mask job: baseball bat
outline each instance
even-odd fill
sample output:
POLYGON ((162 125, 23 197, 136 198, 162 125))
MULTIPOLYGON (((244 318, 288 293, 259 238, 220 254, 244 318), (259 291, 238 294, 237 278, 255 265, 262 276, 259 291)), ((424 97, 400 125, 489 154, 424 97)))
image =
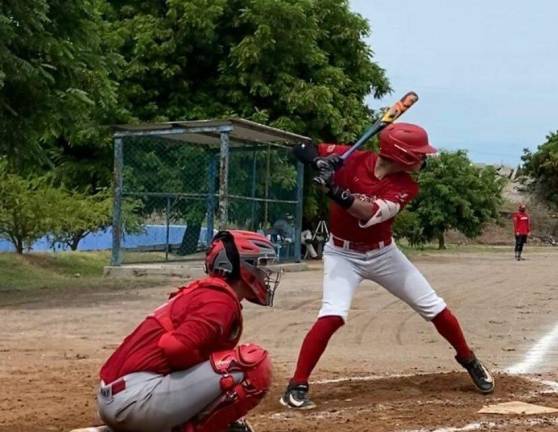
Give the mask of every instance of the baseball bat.
POLYGON ((419 98, 417 94, 411 91, 407 93, 384 113, 382 117, 378 120, 368 129, 364 133, 341 157, 341 159, 345 160, 358 149, 368 140, 397 119, 415 103, 419 98))

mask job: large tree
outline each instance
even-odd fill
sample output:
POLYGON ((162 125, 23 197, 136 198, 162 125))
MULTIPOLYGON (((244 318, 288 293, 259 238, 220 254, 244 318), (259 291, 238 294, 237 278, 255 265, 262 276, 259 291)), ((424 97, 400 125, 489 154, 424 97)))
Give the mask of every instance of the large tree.
POLYGON ((419 240, 425 241, 438 240, 439 248, 445 248, 444 233, 450 229, 455 229, 470 238, 480 235, 486 223, 498 217, 498 211, 502 201, 501 193, 505 180, 498 175, 493 167, 478 167, 471 162, 464 151, 451 152, 443 151, 437 156, 430 158, 426 168, 418 174, 421 191, 419 195, 409 206, 408 210, 416 216, 411 219, 406 219, 410 231, 409 235, 415 243, 419 240))
POLYGON ((113 0, 111 18, 122 42, 121 52, 128 62, 121 88, 130 111, 141 120, 210 118, 234 114, 325 139, 351 139, 364 128, 369 114, 363 99, 370 93, 379 97, 389 92, 389 84, 383 70, 373 60, 372 52, 363 39, 369 32, 367 20, 350 11, 347 0, 147 0, 140 2, 129 0, 113 0))
POLYGON ((527 149, 524 150, 522 172, 530 181, 529 185, 531 190, 544 202, 555 209, 558 208, 558 131, 549 134, 546 138, 546 142, 539 146, 535 152, 531 152, 527 149))
POLYGON ((116 105, 116 85, 110 74, 114 71, 119 57, 106 47, 113 39, 106 31, 107 27, 100 16, 105 0, 3 0, 0 4, 0 153, 7 156, 13 171, 34 171, 38 167, 54 167, 53 156, 64 155, 64 149, 98 134, 100 113, 116 105))
MULTIPOLYGON (((140 2, 129 0, 112 0, 108 19, 121 39, 120 51, 126 61, 120 88, 125 107, 137 120, 143 121, 210 118, 236 115, 324 140, 352 140, 366 127, 371 113, 364 101, 369 94, 379 97, 389 92, 389 83, 382 68, 374 62, 372 52, 364 40, 370 30, 367 21, 350 10, 347 0, 145 0, 140 2)), ((314 199, 307 200, 306 209, 317 210, 314 199)), ((188 217, 197 226, 199 217, 188 217)), ((182 174, 175 172, 174 177, 178 182, 182 174)), ((157 184, 159 190, 167 181, 163 180, 157 184)), ((176 155, 177 160, 186 160, 185 156, 176 155)), ((251 209, 246 211, 246 218, 251 217, 251 209)), ((191 174, 186 180, 192 182, 191 174)))

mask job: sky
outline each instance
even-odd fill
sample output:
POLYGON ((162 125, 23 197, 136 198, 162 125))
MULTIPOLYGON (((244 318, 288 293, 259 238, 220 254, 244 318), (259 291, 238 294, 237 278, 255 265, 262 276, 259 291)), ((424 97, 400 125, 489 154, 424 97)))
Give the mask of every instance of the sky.
POLYGON ((547 133, 558 130, 558 34, 556 30, 558 11, 558 1, 554 0, 469 0, 465 1, 421 0, 380 1, 375 0, 350 0, 350 7, 369 21, 372 32, 367 41, 374 52, 374 61, 385 69, 394 92, 380 101, 369 98, 368 103, 373 109, 390 105, 408 91, 414 90, 421 99, 399 120, 420 124, 428 131, 431 142, 435 147, 448 150, 465 149, 473 161, 495 164, 518 165, 524 148, 534 150, 546 141, 547 133))

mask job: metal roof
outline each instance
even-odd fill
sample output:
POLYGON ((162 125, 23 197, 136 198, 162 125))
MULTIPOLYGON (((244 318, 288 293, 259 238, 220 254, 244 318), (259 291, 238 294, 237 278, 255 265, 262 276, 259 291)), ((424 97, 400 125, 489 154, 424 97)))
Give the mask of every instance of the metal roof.
POLYGON ((275 144, 291 146, 300 142, 311 142, 309 137, 289 132, 240 118, 227 118, 229 119, 212 120, 178 121, 159 123, 146 123, 134 125, 119 125, 113 126, 115 137, 145 136, 160 137, 180 141, 205 145, 219 145, 221 132, 229 132, 230 146, 239 146, 259 144, 275 144))

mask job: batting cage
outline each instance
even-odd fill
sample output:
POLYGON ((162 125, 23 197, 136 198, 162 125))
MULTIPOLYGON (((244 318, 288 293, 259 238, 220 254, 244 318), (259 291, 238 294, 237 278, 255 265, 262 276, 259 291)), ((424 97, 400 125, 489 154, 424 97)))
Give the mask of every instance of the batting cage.
POLYGON ((219 229, 244 229, 263 233, 273 242, 281 261, 300 261, 300 235, 302 214, 303 166, 291 156, 290 147, 301 141, 310 142, 309 138, 242 119, 221 120, 187 121, 116 126, 114 136, 114 195, 112 237, 112 266, 126 263, 171 261, 202 258, 209 241, 219 229))

